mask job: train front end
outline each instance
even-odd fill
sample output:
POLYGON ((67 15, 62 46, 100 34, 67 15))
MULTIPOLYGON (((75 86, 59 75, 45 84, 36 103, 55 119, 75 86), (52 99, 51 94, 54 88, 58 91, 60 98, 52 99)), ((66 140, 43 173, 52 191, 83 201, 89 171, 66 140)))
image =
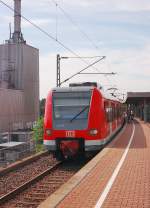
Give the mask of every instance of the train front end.
POLYGON ((64 158, 73 157, 76 155, 80 155, 86 152, 94 151, 100 149, 100 139, 101 135, 100 124, 100 116, 102 119, 103 115, 101 113, 101 100, 100 91, 95 87, 69 87, 67 88, 56 88, 52 90, 49 94, 47 98, 45 110, 44 127, 44 143, 46 147, 49 151, 53 152, 57 158, 64 158))
POLYGON ((91 99, 92 90, 83 88, 81 91, 81 89, 65 88, 56 88, 49 93, 46 103, 45 115, 44 124, 44 144, 46 145, 47 149, 53 152, 57 158, 70 157, 84 153, 84 139, 86 136, 85 134, 88 127, 88 118, 91 99))
MULTIPOLYGON (((89 115, 91 113, 91 105, 93 92, 93 88, 85 87, 79 88, 56 88, 52 90, 49 94, 47 98, 46 105, 44 123, 44 143, 48 150, 55 153, 56 158, 65 158, 72 157, 82 154, 85 150, 85 140, 91 139, 91 136, 89 132, 89 125, 90 127, 89 120, 90 120, 89 115)), ((92 129, 92 133, 96 133, 93 128, 92 129)))

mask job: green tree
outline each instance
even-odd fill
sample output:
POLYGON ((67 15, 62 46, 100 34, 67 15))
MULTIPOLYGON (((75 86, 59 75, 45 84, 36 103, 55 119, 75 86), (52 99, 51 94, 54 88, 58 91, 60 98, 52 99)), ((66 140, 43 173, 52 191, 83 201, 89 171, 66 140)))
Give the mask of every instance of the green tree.
POLYGON ((44 98, 40 100, 40 116, 44 116, 45 109, 45 105, 46 99, 44 98))
POLYGON ((42 117, 40 117, 37 122, 35 126, 33 128, 33 138, 35 142, 36 146, 36 152, 43 150, 43 135, 44 131, 43 127, 44 123, 44 118, 42 117))

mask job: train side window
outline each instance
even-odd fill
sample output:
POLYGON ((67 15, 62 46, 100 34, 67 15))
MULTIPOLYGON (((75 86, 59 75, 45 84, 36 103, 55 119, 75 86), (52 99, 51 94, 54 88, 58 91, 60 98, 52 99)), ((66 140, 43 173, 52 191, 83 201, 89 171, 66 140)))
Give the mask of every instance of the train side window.
POLYGON ((114 119, 115 115, 115 111, 114 107, 110 106, 109 107, 109 103, 104 103, 105 114, 106 116, 107 122, 112 122, 114 119))
POLYGON ((115 119, 117 119, 117 106, 115 106, 115 119))
POLYGON ((112 110, 112 121, 114 121, 115 117, 115 109, 113 105, 112 110))
POLYGON ((115 109, 115 119, 119 118, 118 117, 118 106, 116 104, 115 109))
POLYGON ((113 103, 112 110, 112 121, 116 120, 118 116, 117 113, 118 115, 117 110, 118 110, 117 105, 114 105, 113 103))
POLYGON ((112 117, 113 119, 112 112, 112 108, 111 107, 107 107, 106 110, 108 121, 108 122, 112 122, 112 117))
POLYGON ((116 118, 118 119, 120 116, 120 106, 117 105, 116 108, 116 118))
POLYGON ((117 116, 116 114, 118 120, 119 116, 119 106, 117 106, 116 112, 117 116))
POLYGON ((113 120, 113 107, 109 107, 109 112, 110 122, 114 121, 113 120))
POLYGON ((104 105, 105 114, 107 122, 109 122, 109 114, 108 103, 105 102, 104 105))
POLYGON ((109 112, 109 122, 112 122, 113 120, 114 115, 112 114, 114 114, 113 110, 113 106, 111 102, 110 101, 108 110, 109 112))

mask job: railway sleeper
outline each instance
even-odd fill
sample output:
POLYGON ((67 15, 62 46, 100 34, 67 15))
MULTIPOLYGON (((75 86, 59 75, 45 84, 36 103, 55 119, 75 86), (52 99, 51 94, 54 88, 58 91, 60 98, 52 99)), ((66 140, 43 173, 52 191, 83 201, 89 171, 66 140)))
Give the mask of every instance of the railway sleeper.
POLYGON ((50 181, 46 183, 50 185, 53 184, 60 184, 64 182, 65 181, 59 180, 61 181, 57 181, 53 180, 55 181, 50 181))
POLYGON ((24 201, 28 203, 33 203, 31 202, 36 203, 38 203, 44 200, 45 198, 46 197, 42 198, 44 197, 38 198, 40 197, 34 197, 34 198, 30 196, 29 197, 27 196, 23 198, 24 201))
POLYGON ((43 190, 44 189, 40 189, 36 188, 38 189, 33 189, 33 192, 36 192, 41 193, 41 194, 46 192, 49 191, 49 188, 47 188, 43 190))
POLYGON ((35 192, 28 194, 27 197, 28 199, 28 196, 32 198, 33 196, 34 198, 40 196, 42 199, 44 197, 45 199, 46 192, 45 190, 45 193, 41 193, 35 192), (42 198, 42 196, 43 196, 43 197, 42 198))
POLYGON ((46 184, 41 184, 43 185, 38 185, 38 187, 34 187, 39 189, 42 190, 40 189, 45 189, 49 190, 50 186, 46 184))
POLYGON ((16 203, 17 206, 16 207, 22 206, 21 207, 23 208, 28 207, 29 208, 31 206, 36 206, 36 207, 40 204, 37 202, 38 203, 34 202, 30 202, 23 201, 16 203))

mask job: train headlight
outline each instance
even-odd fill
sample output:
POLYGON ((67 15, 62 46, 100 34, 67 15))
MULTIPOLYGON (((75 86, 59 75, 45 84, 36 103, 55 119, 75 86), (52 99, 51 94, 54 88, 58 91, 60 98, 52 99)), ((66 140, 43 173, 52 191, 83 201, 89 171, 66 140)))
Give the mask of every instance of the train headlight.
POLYGON ((89 133, 90 133, 90 135, 94 136, 98 134, 98 130, 96 129, 91 129, 89 133))
POLYGON ((52 133, 51 129, 46 129, 46 133, 49 137, 52 133))

